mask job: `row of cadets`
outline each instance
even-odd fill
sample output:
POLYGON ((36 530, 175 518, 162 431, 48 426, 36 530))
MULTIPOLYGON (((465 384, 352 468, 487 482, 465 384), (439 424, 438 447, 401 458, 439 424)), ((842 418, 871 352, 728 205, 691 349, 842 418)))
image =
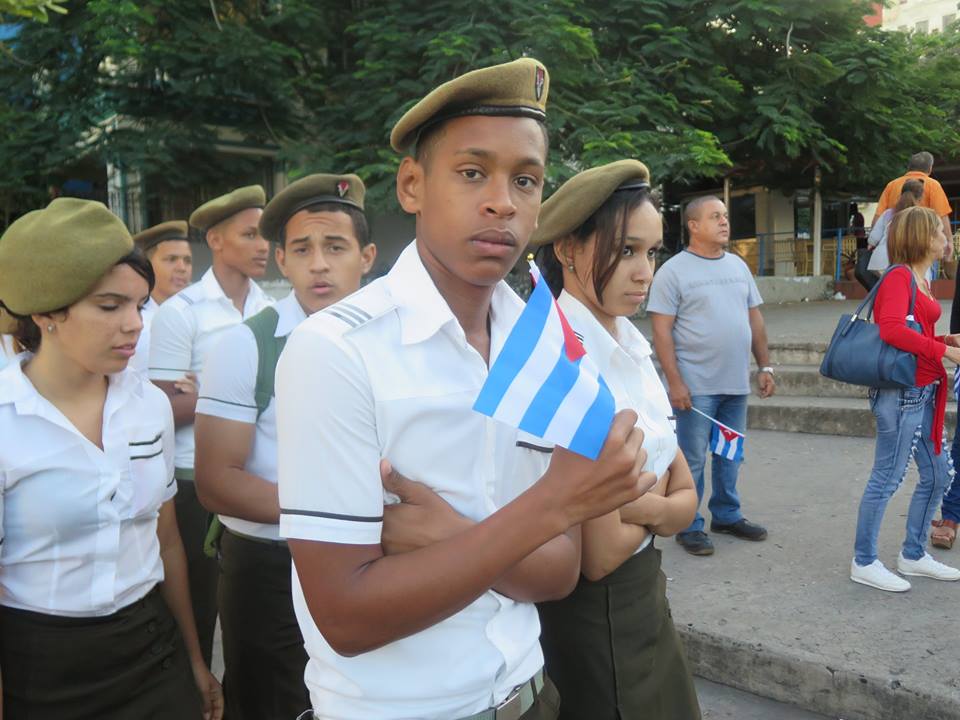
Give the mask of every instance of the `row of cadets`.
MULTIPOLYGON (((293 290, 275 305, 224 331, 208 354, 201 376, 202 393, 196 407, 196 488, 205 508, 218 513, 224 529, 218 540, 220 571, 218 602, 225 664, 224 689, 231 720, 282 718, 292 720, 311 706, 303 678, 307 657, 292 603, 290 551, 279 533, 280 514, 277 487, 277 436, 274 380, 277 363, 288 336, 307 317, 355 292, 376 258, 363 208, 365 187, 357 175, 316 174, 298 180, 277 194, 267 205, 259 222, 261 234, 275 246, 276 263, 293 290)), ((216 530, 207 540, 216 541, 216 530)))
POLYGON ((581 172, 566 182, 544 203, 531 244, 538 248, 537 262, 562 311, 600 371, 620 407, 636 411, 649 469, 658 479, 657 485, 642 497, 605 516, 582 524, 582 576, 575 590, 564 599, 539 604, 546 667, 561 694, 561 718, 601 720, 622 718, 651 720, 698 719, 700 711, 691 673, 671 616, 654 536, 669 536, 685 528, 695 518, 697 496, 691 472, 678 446, 669 399, 653 364, 651 345, 629 319, 637 313, 648 294, 662 240, 663 222, 646 166, 635 160, 623 160, 581 172))
POLYGON ((575 588, 580 571, 580 522, 615 511, 655 484, 656 474, 640 471, 647 459, 634 411, 619 412, 597 462, 544 443, 471 410, 491 365, 524 305, 503 279, 525 250, 540 209, 548 143, 545 116, 549 79, 542 63, 525 58, 463 75, 431 91, 399 120, 390 139, 395 150, 406 153, 396 177, 400 206, 416 217, 416 236, 387 275, 301 323, 289 337, 276 374, 280 525, 294 561, 293 603, 309 657, 305 678, 315 718, 343 719, 548 720, 558 717, 558 693, 544 673, 535 602, 564 598, 575 588), (384 506, 395 495, 405 502, 384 506))
POLYGON ((266 200, 263 188, 256 185, 241 188, 207 202, 195 210, 189 218, 189 225, 204 237, 212 252, 212 266, 199 281, 166 300, 157 310, 151 328, 148 376, 170 398, 176 429, 175 473, 178 490, 175 502, 177 518, 186 552, 194 613, 204 659, 209 663, 212 653, 217 611, 217 562, 202 552, 209 522, 209 512, 199 503, 194 482, 194 423, 198 391, 189 376, 199 376, 207 354, 224 331, 261 311, 273 302, 252 279, 265 275, 269 256, 269 243, 261 236, 258 226, 266 200))
POLYGON ((142 327, 140 312, 155 281, 150 264, 138 253, 124 224, 101 203, 62 197, 14 222, 0 238, 0 303, 18 320, 15 337, 24 350, 0 374, 0 670, 3 686, 3 715, 10 720, 29 718, 40 720, 156 718, 173 720, 223 717, 222 694, 203 659, 191 609, 186 562, 174 512, 173 417, 166 396, 128 366, 142 327))

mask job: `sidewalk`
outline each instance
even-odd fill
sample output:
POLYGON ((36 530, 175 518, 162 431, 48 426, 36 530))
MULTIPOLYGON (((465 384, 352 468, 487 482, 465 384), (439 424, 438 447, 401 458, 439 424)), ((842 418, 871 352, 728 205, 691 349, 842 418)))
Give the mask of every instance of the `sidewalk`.
MULTIPOLYGON (((739 485, 745 516, 768 527, 769 540, 754 544, 715 534, 716 555, 705 558, 689 556, 671 539, 659 539, 674 617, 696 673, 711 680, 845 720, 960 720, 960 583, 943 583, 916 577, 908 594, 889 594, 851 583, 849 573, 858 503, 872 465, 874 439, 848 436, 873 434, 866 398, 845 387, 837 388, 819 378, 816 367, 840 317, 858 307, 857 301, 825 301, 762 306, 771 345, 778 345, 782 395, 767 401, 751 398, 752 410, 786 408, 766 426, 771 430, 749 430, 739 485), (815 416, 806 428, 835 435, 786 432, 806 416, 815 416), (853 419, 865 427, 854 433, 853 419)), ((913 468, 887 509, 880 539, 880 559, 893 568, 903 537, 906 509, 918 476, 913 468)), ((960 548, 931 553, 941 561, 960 566, 960 548)), ((951 302, 943 300, 938 332, 948 332, 951 302)), ((649 339, 649 319, 637 323, 649 339)))

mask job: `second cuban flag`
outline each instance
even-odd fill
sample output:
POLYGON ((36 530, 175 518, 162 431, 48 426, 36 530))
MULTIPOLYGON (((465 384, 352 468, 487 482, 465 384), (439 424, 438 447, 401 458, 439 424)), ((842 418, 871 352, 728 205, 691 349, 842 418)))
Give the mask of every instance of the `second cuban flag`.
POLYGON ((534 263, 529 262, 534 284, 533 292, 494 363, 474 405, 476 411, 589 458, 596 459, 607 437, 615 412, 615 401, 603 378, 569 325, 534 263))

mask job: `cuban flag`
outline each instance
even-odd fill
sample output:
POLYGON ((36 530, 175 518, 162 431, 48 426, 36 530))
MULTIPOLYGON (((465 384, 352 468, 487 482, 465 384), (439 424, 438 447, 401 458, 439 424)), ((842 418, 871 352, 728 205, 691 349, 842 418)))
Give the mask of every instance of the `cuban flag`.
POLYGON ((529 264, 535 288, 494 363, 473 407, 478 412, 591 459, 597 458, 607 437, 615 412, 615 402, 611 392, 561 311, 533 261, 529 264))
POLYGON ((710 441, 710 447, 712 454, 736 462, 743 461, 743 447, 745 435, 721 423, 714 418, 693 407, 692 410, 711 421, 712 425, 710 441))
POLYGON ((960 403, 960 364, 955 369, 954 374, 953 387, 955 399, 956 397, 960 403))

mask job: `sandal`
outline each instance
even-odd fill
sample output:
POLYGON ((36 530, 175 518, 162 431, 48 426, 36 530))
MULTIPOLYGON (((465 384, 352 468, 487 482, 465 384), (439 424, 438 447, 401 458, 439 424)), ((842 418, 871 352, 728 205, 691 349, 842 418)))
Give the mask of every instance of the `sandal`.
POLYGON ((932 524, 935 529, 931 532, 930 537, 931 544, 935 547, 946 549, 951 549, 956 539, 958 523, 951 520, 942 519, 932 521, 932 524))

